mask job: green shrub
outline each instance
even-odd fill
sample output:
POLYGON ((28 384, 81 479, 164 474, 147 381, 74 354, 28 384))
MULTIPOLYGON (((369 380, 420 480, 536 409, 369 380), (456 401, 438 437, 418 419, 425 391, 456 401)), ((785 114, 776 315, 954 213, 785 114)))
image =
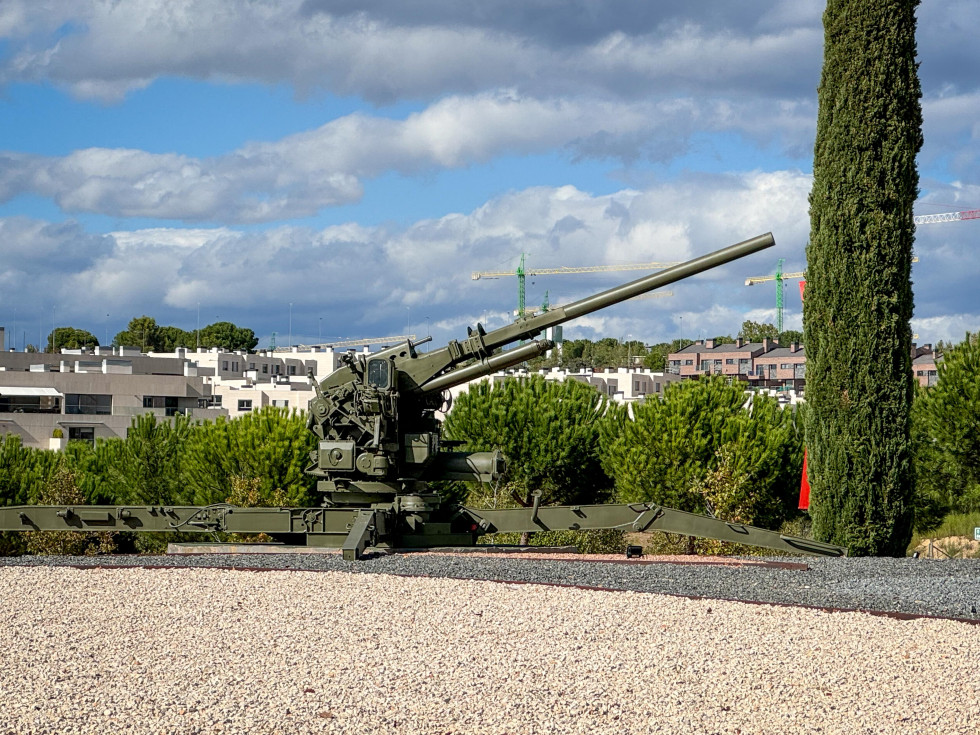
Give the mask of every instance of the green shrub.
MULTIPOLYGON (((110 532, 43 531, 24 532, 24 542, 29 553, 43 555, 93 555, 103 553, 111 553, 115 550, 114 533, 110 532)), ((85 504, 85 498, 79 487, 77 475, 73 470, 62 467, 45 483, 37 502, 42 505, 54 505, 77 506, 85 504)))

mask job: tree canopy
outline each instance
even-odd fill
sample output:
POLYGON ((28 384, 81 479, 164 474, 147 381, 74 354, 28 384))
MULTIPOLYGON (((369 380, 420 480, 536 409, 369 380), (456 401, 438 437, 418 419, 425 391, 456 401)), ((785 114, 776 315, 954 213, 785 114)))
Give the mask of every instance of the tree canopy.
POLYGON ((71 349, 92 348, 100 345, 98 339, 89 331, 68 326, 55 328, 48 336, 46 352, 56 352, 62 349, 71 349))
POLYGON ((257 346, 258 341, 252 329, 239 327, 230 322, 220 321, 209 325, 203 328, 200 335, 201 346, 207 348, 217 347, 229 351, 236 351, 240 350, 251 351, 257 346))
POLYGON ((615 481, 616 498, 622 502, 653 502, 688 511, 704 512, 707 500, 697 487, 722 464, 745 480, 741 485, 747 498, 752 496, 751 517, 742 520, 774 528, 791 513, 797 496, 802 460, 802 435, 792 411, 781 409, 776 399, 760 394, 748 399, 742 387, 719 376, 670 385, 662 400, 648 400, 628 406, 611 404, 607 421, 600 425, 602 467, 615 481))
POLYGON ((257 346, 258 340, 251 329, 240 327, 228 321, 215 322, 201 329, 198 334, 184 330, 175 326, 160 326, 153 317, 144 315, 130 320, 126 330, 116 334, 113 340, 113 346, 132 346, 140 348, 144 352, 172 352, 181 347, 191 349, 198 347, 223 349, 229 351, 251 351, 257 346))
POLYGON ((937 366, 939 377, 936 385, 919 391, 913 414, 918 501, 916 527, 921 530, 937 525, 944 514, 951 511, 966 512, 980 511, 980 341, 977 334, 967 334, 964 341, 947 352, 937 366))
POLYGON ((472 386, 457 399, 444 425, 447 437, 464 442, 468 450, 483 451, 501 448, 508 459, 507 483, 509 489, 516 492, 527 503, 532 492, 541 491, 544 503, 596 503, 606 497, 610 482, 603 472, 598 455, 598 430, 607 406, 607 399, 591 385, 572 380, 550 381, 536 375, 528 378, 510 379, 495 383, 484 381, 472 386))

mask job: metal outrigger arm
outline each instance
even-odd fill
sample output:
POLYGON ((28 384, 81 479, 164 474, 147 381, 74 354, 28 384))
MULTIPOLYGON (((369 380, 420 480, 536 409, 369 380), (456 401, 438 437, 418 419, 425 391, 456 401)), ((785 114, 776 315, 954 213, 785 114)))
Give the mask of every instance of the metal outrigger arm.
POLYGON ((0 531, 131 531, 150 532, 267 534, 279 542, 341 549, 346 560, 360 559, 367 549, 408 549, 475 545, 479 536, 490 533, 621 528, 630 531, 657 531, 709 538, 766 548, 781 552, 819 556, 844 556, 842 547, 651 504, 555 506, 537 505, 530 508, 487 510, 459 506, 449 518, 434 518, 422 507, 377 504, 371 508, 278 507, 244 508, 222 504, 207 506, 13 506, 0 508, 0 531))

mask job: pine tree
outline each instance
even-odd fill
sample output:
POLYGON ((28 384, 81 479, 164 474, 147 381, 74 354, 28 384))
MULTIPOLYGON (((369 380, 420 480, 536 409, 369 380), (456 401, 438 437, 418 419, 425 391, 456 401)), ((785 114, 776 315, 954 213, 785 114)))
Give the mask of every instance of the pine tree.
POLYGON ((910 411, 914 393, 909 322, 914 307, 910 279, 913 237, 912 207, 919 186, 914 157, 921 146, 921 91, 917 75, 914 12, 918 0, 829 0, 824 14, 825 46, 814 162, 814 182, 810 197, 811 239, 807 248, 808 268, 804 320, 807 355, 807 400, 810 405, 806 429, 814 532, 821 539, 844 545, 855 555, 904 555, 911 533, 914 484, 911 462, 910 411))
POLYGON ((540 491, 546 504, 603 502, 610 484, 601 467, 598 455, 598 427, 606 410, 607 399, 592 386, 575 381, 547 381, 538 374, 528 378, 509 379, 499 383, 481 382, 473 385, 456 400, 445 424, 446 437, 465 442, 469 451, 485 451, 500 447, 508 461, 507 480, 508 488, 529 504, 533 492, 540 491))
POLYGON ((649 400, 626 406, 611 406, 605 421, 599 424, 602 468, 615 480, 616 500, 628 503, 652 502, 685 511, 704 512, 708 510, 703 491, 708 476, 721 470, 735 472, 750 503, 741 503, 742 511, 752 511, 740 520, 775 529, 794 511, 802 458, 802 438, 792 410, 782 410, 774 397, 756 394, 746 408, 746 395, 740 383, 731 384, 720 375, 703 379, 672 384, 662 400, 649 400))

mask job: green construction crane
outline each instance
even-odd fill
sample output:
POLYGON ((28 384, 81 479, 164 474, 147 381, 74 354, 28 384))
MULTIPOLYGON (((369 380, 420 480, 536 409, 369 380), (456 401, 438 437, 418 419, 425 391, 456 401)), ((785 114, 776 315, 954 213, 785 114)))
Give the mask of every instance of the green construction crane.
POLYGON ((767 276, 753 277, 746 279, 745 285, 750 286, 768 281, 775 280, 776 284, 776 323, 777 333, 781 334, 783 330, 783 314, 784 280, 790 279, 805 278, 805 272, 783 273, 782 268, 785 259, 780 258, 777 263, 776 274, 767 276))
POLYGON ((519 265, 515 271, 494 271, 474 272, 470 275, 472 279, 508 277, 516 275, 518 280, 518 304, 517 315, 519 319, 527 316, 526 301, 526 276, 571 274, 578 273, 613 272, 635 270, 657 270, 671 267, 681 264, 677 261, 669 262, 652 262, 616 265, 606 265, 575 267, 564 266, 555 268, 536 268, 529 270, 525 270, 525 253, 522 252, 519 265))

